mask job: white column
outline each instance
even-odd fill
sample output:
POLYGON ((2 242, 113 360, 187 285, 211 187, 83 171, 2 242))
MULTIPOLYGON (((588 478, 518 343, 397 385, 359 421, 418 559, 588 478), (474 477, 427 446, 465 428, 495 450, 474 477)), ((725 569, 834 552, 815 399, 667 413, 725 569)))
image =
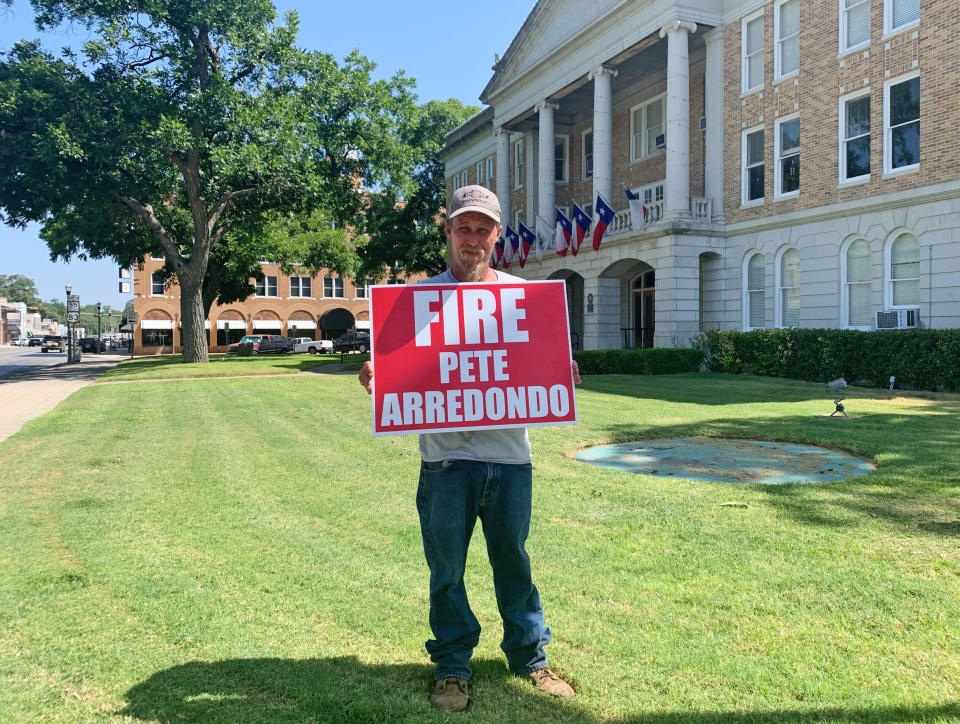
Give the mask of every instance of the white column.
POLYGON ((538 145, 538 130, 529 130, 524 133, 525 170, 524 189, 524 196, 525 200, 523 221, 529 228, 534 229, 535 217, 537 209, 539 179, 536 172, 537 167, 538 145))
MULTIPOLYGON (((537 214, 547 222, 553 222, 555 215, 554 209, 555 203, 555 151, 554 112, 558 108, 558 104, 546 100, 536 106, 539 116, 539 148, 538 171, 538 199, 537 214)), ((532 223, 536 224, 536 220, 532 219, 532 223)))
POLYGON ((608 203, 613 203, 612 194, 612 78, 617 75, 616 69, 602 66, 590 73, 588 78, 594 82, 593 160, 593 195, 589 202, 594 205, 597 195, 601 194, 608 203))
POLYGON ((496 192, 501 208, 501 216, 502 224, 505 228, 511 217, 511 188, 510 177, 511 159, 510 132, 502 126, 493 131, 496 138, 496 192))
POLYGON ((659 35, 667 38, 666 169, 664 216, 667 221, 689 218, 689 72, 688 33, 696 31, 696 24, 683 21, 673 21, 661 29, 659 35))
POLYGON ((726 222, 723 211, 723 179, 724 167, 723 144, 724 111, 723 98, 723 28, 716 28, 703 35, 706 43, 705 99, 706 136, 705 141, 705 194, 711 201, 713 221, 720 223, 726 222))

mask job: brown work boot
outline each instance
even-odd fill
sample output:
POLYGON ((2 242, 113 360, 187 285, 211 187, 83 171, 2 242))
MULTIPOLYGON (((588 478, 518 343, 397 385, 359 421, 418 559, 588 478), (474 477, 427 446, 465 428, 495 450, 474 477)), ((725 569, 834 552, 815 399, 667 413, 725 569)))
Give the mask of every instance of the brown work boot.
POLYGON ((431 696, 431 703, 436 707, 447 711, 458 712, 466 709, 469 702, 469 685, 467 680, 451 676, 437 681, 435 688, 431 696))
POLYGON ((555 674, 548 666, 530 673, 526 676, 534 685, 537 689, 553 696, 565 698, 574 696, 574 691, 570 685, 555 674))

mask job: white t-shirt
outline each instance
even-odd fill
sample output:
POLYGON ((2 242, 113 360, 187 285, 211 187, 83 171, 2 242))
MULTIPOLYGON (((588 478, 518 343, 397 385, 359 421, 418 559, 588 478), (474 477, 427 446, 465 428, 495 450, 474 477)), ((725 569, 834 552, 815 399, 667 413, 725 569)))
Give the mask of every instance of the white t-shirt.
MULTIPOLYGON (((530 446, 526 427, 455 432, 426 433, 419 436, 419 445, 422 459, 429 462, 457 459, 514 464, 523 464, 531 462, 530 446)), ((448 269, 440 275, 419 282, 423 284, 461 284, 448 269)), ((526 282, 524 279, 495 270, 499 282, 526 282)))

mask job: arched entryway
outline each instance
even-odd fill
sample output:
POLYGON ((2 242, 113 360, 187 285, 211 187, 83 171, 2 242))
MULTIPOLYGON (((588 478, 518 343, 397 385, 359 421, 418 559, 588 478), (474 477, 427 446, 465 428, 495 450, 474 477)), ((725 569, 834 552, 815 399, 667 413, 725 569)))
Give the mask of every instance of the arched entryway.
POLYGON ((236 310, 226 310, 221 312, 216 322, 216 347, 221 348, 225 348, 229 345, 240 341, 246 333, 247 323, 242 313, 236 310))
POLYGON ((654 346, 656 323, 656 271, 651 265, 640 260, 627 258, 615 262, 601 272, 598 287, 598 316, 605 321, 598 324, 598 339, 602 346, 614 346, 613 340, 618 340, 616 346, 622 348, 649 348, 654 346))
POLYGON ((583 349, 584 317, 583 299, 584 291, 584 279, 580 274, 566 269, 556 271, 547 278, 550 279, 563 279, 565 283, 569 329, 572 349, 577 350, 583 349))
POLYGON ((310 312, 303 310, 296 310, 289 315, 287 323, 287 336, 291 338, 307 337, 312 340, 316 338, 317 324, 313 316, 310 312))
POLYGON ((252 330, 253 334, 265 334, 278 335, 282 333, 283 322, 279 315, 272 311, 268 310, 261 310, 254 315, 252 322, 252 330))
POLYGON ((355 324, 355 319, 352 313, 341 307, 329 309, 320 316, 320 326, 322 333, 324 339, 332 339, 354 328, 355 324))

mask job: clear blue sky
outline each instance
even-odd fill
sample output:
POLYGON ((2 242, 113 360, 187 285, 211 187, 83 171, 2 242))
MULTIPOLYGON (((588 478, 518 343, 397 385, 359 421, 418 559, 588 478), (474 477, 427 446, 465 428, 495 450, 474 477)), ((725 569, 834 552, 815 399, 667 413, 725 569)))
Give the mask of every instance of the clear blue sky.
MULTIPOLYGON (((395 0, 364 0, 358 3, 327 0, 275 0, 278 11, 297 10, 301 19, 299 46, 327 52, 341 58, 355 47, 378 64, 378 74, 387 78, 400 68, 416 79, 419 100, 456 98, 463 102, 480 105, 478 96, 490 78, 495 53, 503 54, 535 3, 534 0, 487 0, 481 5, 434 0, 400 3, 395 0)), ((121 309, 131 296, 118 294, 118 269, 111 260, 85 261, 74 259, 68 264, 50 262, 48 249, 34 228, 19 230, 0 224, 0 274, 20 274, 33 278, 42 299, 63 298, 65 283, 69 282, 84 304, 99 301, 121 309)), ((37 37, 28 0, 15 0, 9 10, 0 9, 0 51, 7 51, 17 40, 37 37)), ((86 29, 79 27, 45 34, 45 44, 54 50, 66 45, 77 49, 88 36, 86 29)))

